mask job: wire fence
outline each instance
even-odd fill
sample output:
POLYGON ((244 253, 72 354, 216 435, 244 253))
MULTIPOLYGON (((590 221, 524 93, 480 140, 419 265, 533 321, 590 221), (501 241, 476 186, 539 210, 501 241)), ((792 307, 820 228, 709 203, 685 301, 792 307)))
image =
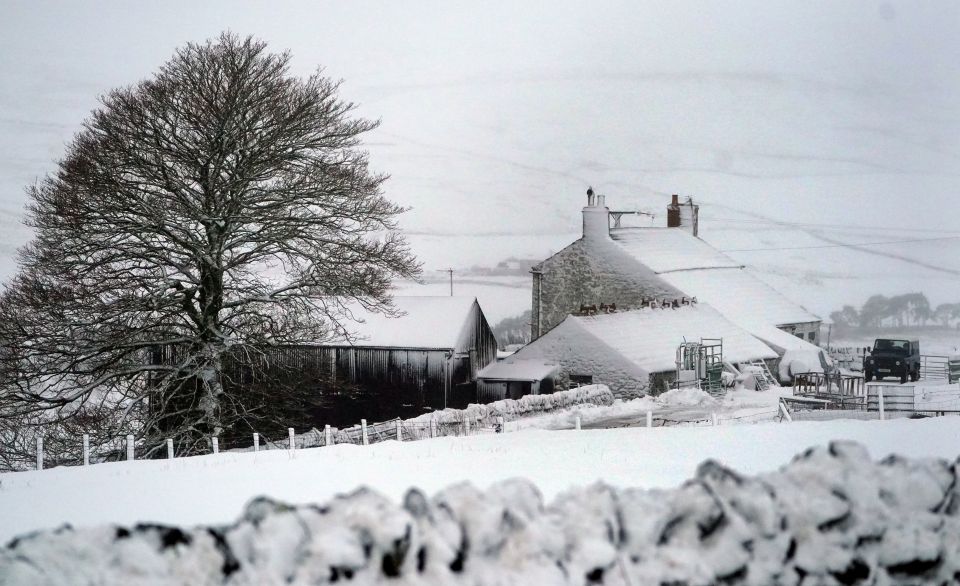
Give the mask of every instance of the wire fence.
MULTIPOLYGON (((238 436, 226 437, 210 436, 204 453, 213 454, 305 449, 347 444, 354 445, 368 445, 389 441, 407 442, 446 437, 462 437, 470 435, 503 433, 520 429, 522 418, 507 422, 502 415, 486 421, 482 418, 465 416, 450 420, 407 421, 396 419, 368 424, 364 419, 359 425, 341 429, 329 427, 298 433, 291 427, 286 435, 253 433, 247 439, 238 436)), ((37 469, 82 463, 86 465, 125 460, 177 458, 185 454, 169 439, 161 441, 148 441, 129 435, 124 438, 115 438, 104 444, 91 445, 86 434, 68 458, 61 451, 54 455, 46 451, 41 437, 37 442, 37 469)), ((739 415, 720 415, 713 413, 703 416, 674 417, 647 412, 646 419, 632 425, 658 427, 720 425, 727 423, 745 423, 772 420, 778 409, 768 409, 739 415)), ((580 418, 578 414, 575 429, 581 429, 580 418)), ((188 455, 200 455, 193 449, 188 455)))

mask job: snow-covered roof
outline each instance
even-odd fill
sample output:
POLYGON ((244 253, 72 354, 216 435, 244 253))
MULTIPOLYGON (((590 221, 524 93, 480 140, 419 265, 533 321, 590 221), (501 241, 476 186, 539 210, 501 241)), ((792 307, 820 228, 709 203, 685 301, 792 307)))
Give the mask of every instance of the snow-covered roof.
POLYGON ((560 369, 556 362, 528 359, 508 359, 506 360, 492 363, 480 370, 477 375, 478 379, 495 380, 541 381, 560 369))
POLYGON ((818 317, 787 298, 752 274, 749 269, 731 269, 727 268, 675 272, 660 275, 667 282, 701 301, 709 304, 728 318, 745 327, 754 324, 777 326, 781 325, 819 321, 818 317))
POLYGON ((395 296, 392 301, 399 314, 396 318, 367 311, 359 307, 351 306, 351 312, 358 322, 346 324, 353 337, 349 342, 345 340, 333 341, 331 345, 339 344, 366 347, 437 349, 450 349, 455 348, 476 300, 476 297, 458 296, 413 296, 409 297, 395 296))
POLYGON ((789 350, 797 350, 820 351, 819 347, 805 340, 771 325, 751 324, 747 324, 746 327, 752 334, 776 350, 781 354, 789 350))
POLYGON ((625 228, 610 230, 611 238, 624 250, 639 261, 654 270, 663 281, 691 296, 709 304, 725 316, 739 324, 781 325, 821 321, 818 317, 766 284, 741 264, 684 230, 672 228, 625 228))
POLYGON ((675 368, 677 347, 684 341, 698 341, 702 338, 723 338, 723 360, 736 363, 777 357, 776 352, 745 330, 736 325, 707 304, 699 303, 670 309, 643 309, 592 316, 572 316, 568 317, 590 334, 644 370, 651 373, 669 371, 675 368))
POLYGON ((723 254, 704 241, 694 236, 685 230, 673 228, 622 228, 611 230, 610 235, 613 240, 637 259, 658 274, 706 268, 742 268, 742 264, 723 254))

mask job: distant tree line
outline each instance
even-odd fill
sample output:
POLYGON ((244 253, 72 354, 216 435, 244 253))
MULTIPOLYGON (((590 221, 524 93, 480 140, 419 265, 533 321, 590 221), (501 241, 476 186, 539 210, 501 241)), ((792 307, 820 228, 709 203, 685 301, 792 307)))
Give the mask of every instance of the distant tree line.
POLYGON ((531 310, 526 310, 525 312, 517 316, 506 318, 501 321, 492 328, 501 349, 512 344, 525 344, 530 342, 530 323, 532 318, 532 314, 531 310))
POLYGON ((924 293, 910 293, 889 297, 882 295, 872 295, 859 310, 850 305, 845 305, 841 310, 832 312, 829 317, 838 327, 863 328, 897 327, 939 325, 945 327, 960 325, 960 303, 944 303, 933 308, 924 293))

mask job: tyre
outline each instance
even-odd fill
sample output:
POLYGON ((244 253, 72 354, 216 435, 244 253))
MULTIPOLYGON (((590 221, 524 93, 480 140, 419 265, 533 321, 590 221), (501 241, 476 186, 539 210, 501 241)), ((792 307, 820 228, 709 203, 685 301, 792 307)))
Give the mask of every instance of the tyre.
POLYGON ((908 376, 907 371, 908 370, 903 370, 900 375, 900 383, 904 385, 907 381, 908 376))
POLYGON ((918 381, 920 377, 919 375, 919 371, 915 370, 916 371, 911 372, 910 379, 914 382, 918 381))

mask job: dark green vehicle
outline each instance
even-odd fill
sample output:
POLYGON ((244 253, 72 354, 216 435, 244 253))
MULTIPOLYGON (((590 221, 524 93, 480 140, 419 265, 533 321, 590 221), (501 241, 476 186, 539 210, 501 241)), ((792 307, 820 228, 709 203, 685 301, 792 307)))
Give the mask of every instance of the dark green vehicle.
POLYGON ((875 378, 879 380, 894 376, 900 379, 901 384, 906 382, 908 378, 912 381, 918 380, 920 375, 920 346, 918 340, 884 339, 877 339, 869 356, 865 356, 863 368, 865 381, 869 382, 875 378))

